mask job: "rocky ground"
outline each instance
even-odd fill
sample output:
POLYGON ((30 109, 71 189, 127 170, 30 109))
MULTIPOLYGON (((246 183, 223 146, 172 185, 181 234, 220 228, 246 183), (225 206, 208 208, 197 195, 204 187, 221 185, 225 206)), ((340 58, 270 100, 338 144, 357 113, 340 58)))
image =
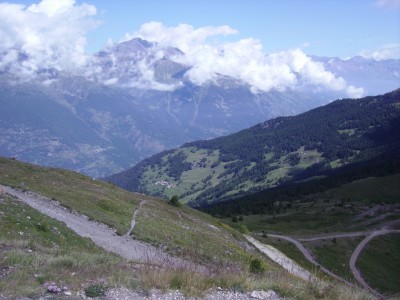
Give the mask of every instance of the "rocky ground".
MULTIPOLYGON (((243 292, 236 292, 223 290, 219 288, 217 290, 211 291, 202 296, 190 296, 188 297, 178 290, 174 291, 162 291, 154 289, 149 291, 135 291, 124 288, 115 288, 108 290, 101 296, 93 298, 86 296, 84 290, 74 295, 68 292, 65 294, 62 292, 56 296, 54 293, 50 293, 38 299, 39 300, 62 299, 74 300, 77 299, 87 299, 110 300, 258 300, 284 300, 287 298, 281 298, 278 294, 271 290, 267 291, 254 291, 245 293, 243 292)), ((30 300, 30 298, 24 298, 23 300, 30 300)))

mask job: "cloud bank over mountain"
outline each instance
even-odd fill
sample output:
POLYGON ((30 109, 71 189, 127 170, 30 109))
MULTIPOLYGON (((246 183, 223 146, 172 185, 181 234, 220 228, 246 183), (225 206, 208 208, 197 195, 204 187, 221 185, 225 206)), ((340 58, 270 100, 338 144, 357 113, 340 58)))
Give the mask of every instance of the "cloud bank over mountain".
POLYGON ((393 59, 400 59, 400 43, 394 43, 392 44, 388 44, 384 45, 378 49, 372 50, 363 50, 360 52, 360 56, 376 60, 382 60, 395 58, 393 59))
POLYGON ((161 46, 175 47, 183 51, 184 55, 173 57, 176 62, 192 66, 186 75, 189 80, 198 85, 215 80, 218 74, 240 79, 251 86, 253 92, 261 91, 267 92, 273 89, 283 91, 289 88, 293 89, 306 85, 317 88, 323 88, 336 91, 345 91, 350 97, 359 97, 363 94, 363 90, 347 84, 343 78, 336 77, 333 73, 326 71, 321 63, 314 61, 299 49, 291 49, 275 53, 266 54, 260 41, 252 38, 242 39, 232 42, 219 42, 218 36, 225 36, 234 34, 238 31, 227 26, 194 28, 187 24, 181 24, 175 27, 167 27, 158 22, 150 22, 142 25, 138 32, 126 34, 124 41, 137 37, 156 43, 161 46))
MULTIPOLYGON (((147 56, 139 57, 131 67, 137 70, 138 76, 132 79, 130 87, 170 91, 183 86, 178 82, 170 83, 160 82, 155 73, 154 67, 160 59, 166 57, 174 62, 188 67, 184 78, 196 85, 201 85, 216 81, 222 75, 238 79, 247 84, 253 93, 275 90, 281 91, 307 88, 314 91, 326 90, 338 92, 351 97, 362 97, 364 89, 348 83, 341 77, 326 69, 322 63, 314 60, 300 49, 296 48, 270 53, 265 52, 260 41, 251 37, 234 40, 238 31, 230 26, 208 26, 196 28, 188 24, 181 24, 170 27, 158 22, 149 22, 143 24, 138 31, 125 34, 124 41, 139 37, 152 43, 147 56), (167 53, 172 46, 184 52, 171 54, 167 53)), ((95 6, 87 4, 78 4, 73 0, 44 0, 29 6, 16 4, 0 3, 0 70, 29 79, 39 74, 45 77, 44 82, 49 84, 53 72, 68 72, 84 76, 93 80, 98 79, 106 85, 119 85, 122 81, 116 73, 111 77, 103 77, 104 71, 94 56, 87 52, 87 33, 101 25, 95 6)), ((375 50, 362 50, 360 56, 377 60, 392 58, 400 58, 400 45, 391 44, 375 50)), ((379 0, 376 5, 382 7, 394 7, 398 1, 379 0)))

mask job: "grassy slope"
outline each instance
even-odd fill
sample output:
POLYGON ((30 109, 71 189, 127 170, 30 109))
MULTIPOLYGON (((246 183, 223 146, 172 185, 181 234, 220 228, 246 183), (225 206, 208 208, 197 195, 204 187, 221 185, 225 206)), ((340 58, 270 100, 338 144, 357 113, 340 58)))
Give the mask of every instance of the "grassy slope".
POLYGON ((392 234, 384 236, 377 237, 368 243, 364 251, 360 255, 359 259, 357 262, 357 266, 361 271, 364 277, 369 284, 382 292, 391 294, 396 293, 400 296, 400 234, 392 234))
MULTIPOLYGON (((336 201, 325 202, 321 201, 303 202, 297 201, 292 208, 288 208, 285 213, 273 215, 257 215, 243 216, 244 224, 248 227, 250 231, 263 231, 275 233, 294 235, 313 235, 319 233, 351 231, 351 228, 346 227, 346 223, 351 217, 351 212, 338 208, 329 209, 336 204, 336 201)), ((228 219, 224 219, 228 224, 232 224, 228 219)))
POLYGON ((345 238, 329 239, 311 242, 305 242, 304 245, 305 246, 312 251, 316 258, 319 263, 320 263, 329 270, 342 277, 352 282, 356 281, 355 280, 350 270, 349 263, 351 255, 357 246, 363 238, 345 238))
MULTIPOLYGON (((283 213, 274 215, 256 215, 242 216, 243 222, 233 223, 230 218, 223 221, 238 229, 240 224, 245 224, 252 232, 270 232, 290 235, 296 237, 309 237, 331 233, 371 230, 375 228, 381 228, 385 223, 400 219, 400 214, 393 209, 397 204, 385 205, 379 205, 379 203, 398 203, 400 174, 387 176, 362 179, 322 193, 313 194, 296 201, 283 213), (375 215, 358 218, 360 213, 376 206, 375 215)), ((398 238, 393 235, 373 240, 366 251, 362 252, 358 265, 371 285, 387 293, 399 293, 398 286, 399 271, 398 260, 399 247, 398 238)), ((331 239, 309 242, 303 242, 304 246, 313 252, 318 262, 330 270, 351 281, 355 281, 349 267, 350 256, 363 237, 343 238, 331 239)), ((305 261, 301 253, 291 244, 284 241, 268 238, 266 242, 271 244, 312 272, 314 268, 305 261)))
POLYGON ((106 224, 116 229, 119 234, 125 234, 129 229, 133 211, 140 201, 140 195, 127 192, 104 182, 94 180, 91 178, 75 172, 59 169, 51 169, 32 165, 4 158, 0 158, 0 183, 14 187, 30 190, 42 195, 58 200, 64 206, 84 214, 90 218, 106 224))
POLYGON ((250 254, 245 254, 239 245, 244 239, 232 229, 217 224, 215 220, 207 215, 187 207, 176 208, 157 199, 129 192, 104 182, 94 180, 78 173, 64 170, 39 167, 9 159, 0 158, 0 183, 33 191, 45 196, 55 198, 63 205, 117 229, 120 234, 125 234, 129 229, 134 209, 138 207, 141 200, 146 200, 137 217, 138 222, 134 232, 137 238, 172 249, 175 254, 184 253, 192 258, 210 262, 210 255, 220 261, 243 266, 250 254), (225 255, 224 246, 228 247, 233 255, 225 255), (198 244, 200 234, 208 238, 201 240, 201 248, 198 244), (202 252, 199 256, 198 250, 202 248, 202 252))
MULTIPOLYGON (((394 213, 374 222, 367 222, 373 219, 365 217, 355 223, 353 219, 359 212, 365 210, 369 207, 378 203, 398 203, 400 174, 396 174, 382 177, 372 177, 356 181, 328 191, 321 193, 312 194, 293 202, 290 208, 287 208, 284 213, 273 215, 257 215, 243 216, 245 225, 252 231, 266 231, 294 235, 311 235, 332 232, 361 231, 381 226, 385 222, 400 218, 399 214, 394 213)), ((225 219, 228 224, 234 225, 229 219, 225 219)))
POLYGON ((5 299, 37 294, 43 291, 42 284, 50 281, 61 285, 65 285, 71 290, 77 290, 94 282, 98 282, 101 278, 111 284, 117 283, 120 278, 125 278, 127 284, 133 284, 136 280, 129 271, 130 266, 117 256, 108 253, 97 247, 88 239, 79 237, 62 223, 44 216, 28 206, 14 200, 10 196, 0 195, 0 273, 1 277, 0 284, 0 298, 5 297, 5 299), (109 270, 116 270, 111 274, 109 270))
MULTIPOLYGON (((210 151, 191 146, 192 147, 182 147, 163 157, 163 164, 157 164, 146 167, 143 173, 141 181, 146 192, 151 194, 169 198, 174 195, 182 195, 181 202, 186 203, 196 198, 202 192, 207 189, 215 187, 222 182, 230 180, 255 166, 251 164, 243 168, 239 173, 234 176, 231 174, 225 174, 226 168, 231 162, 220 162, 217 166, 213 166, 220 158, 219 150, 210 151), (165 163, 168 156, 173 156, 179 153, 183 153, 186 157, 185 161, 192 164, 192 169, 183 172, 179 180, 167 175, 168 163, 165 163), (169 188, 155 184, 162 180, 166 181, 173 186, 169 188)), ((321 153, 315 150, 305 151, 303 146, 290 154, 295 154, 300 153, 300 160, 298 164, 291 166, 286 159, 287 155, 272 160, 273 152, 265 154, 265 161, 269 161, 270 165, 277 168, 266 173, 264 180, 259 181, 247 180, 239 185, 228 193, 231 196, 235 195, 241 191, 247 191, 253 188, 260 187, 271 187, 277 185, 278 180, 282 179, 291 172, 305 169, 321 159, 321 153)))
POLYGON ((249 253, 245 251, 244 242, 241 234, 213 218, 183 206, 177 209, 163 202, 153 201, 145 204, 140 211, 137 218, 138 223, 134 230, 133 234, 139 238, 158 246, 162 246, 167 251, 173 254, 187 256, 195 260, 209 264, 215 265, 228 263, 234 265, 246 265, 249 259, 249 253))
POLYGON ((398 202, 400 193, 400 185, 398 184, 400 181, 400 174, 393 175, 382 177, 372 177, 359 180, 353 182, 331 190, 324 193, 324 197, 333 197, 337 199, 344 198, 349 198, 353 200, 361 200, 370 202, 374 203, 385 202, 393 203, 398 202))
POLYGON ((156 199, 124 191, 111 185, 95 181, 77 173, 61 170, 38 167, 8 159, 0 159, 0 183, 28 189, 49 197, 55 197, 64 205, 80 212, 90 214, 92 218, 100 221, 104 218, 110 217, 109 224, 120 228, 121 233, 126 232, 133 210, 142 198, 146 200, 138 215, 138 222, 133 234, 138 238, 157 244, 168 251, 196 261, 210 263, 213 271, 206 275, 197 274, 189 270, 176 272, 165 267, 161 269, 139 264, 132 264, 95 246, 90 240, 79 237, 61 223, 45 216, 6 195, 0 195, 0 222, 2 229, 0 235, 1 297, 11 298, 24 296, 39 297, 45 292, 43 282, 55 282, 60 286, 66 286, 75 293, 85 287, 96 284, 106 287, 118 286, 136 289, 141 288, 180 289, 188 295, 199 295, 218 286, 238 290, 273 289, 283 296, 300 299, 365 299, 367 293, 352 289, 336 283, 329 289, 319 286, 310 285, 288 274, 273 264, 265 261, 268 269, 267 275, 255 275, 248 272, 249 259, 259 254, 252 252, 246 252, 242 237, 238 232, 210 217, 187 207, 175 208, 156 199), (100 200, 107 201, 108 209, 99 204, 100 200), (119 205, 123 205, 128 212, 119 211, 119 205))
MULTIPOLYGON (((212 167, 213 163, 217 162, 220 156, 218 151, 209 152, 203 149, 198 149, 195 147, 189 147, 174 151, 172 154, 167 155, 172 156, 182 151, 187 157, 184 162, 192 163, 194 167, 190 170, 182 172, 180 180, 175 180, 175 178, 168 176, 166 171, 168 163, 164 166, 158 164, 153 167, 147 167, 143 174, 142 182, 145 184, 145 188, 148 193, 169 198, 174 195, 182 195, 186 193, 190 193, 190 196, 181 196, 181 202, 185 203, 193 199, 192 191, 197 191, 193 194, 197 195, 207 187, 214 186, 218 184, 222 180, 227 178, 226 176, 220 177, 225 170, 224 167, 227 163, 221 163, 216 167, 212 167), (173 185, 173 187, 169 188, 156 184, 157 182, 163 180, 173 185), (200 166, 201 160, 206 157, 206 161, 200 166), (210 175, 213 177, 206 182, 204 180, 210 175)), ((167 158, 162 161, 166 162, 167 158)))

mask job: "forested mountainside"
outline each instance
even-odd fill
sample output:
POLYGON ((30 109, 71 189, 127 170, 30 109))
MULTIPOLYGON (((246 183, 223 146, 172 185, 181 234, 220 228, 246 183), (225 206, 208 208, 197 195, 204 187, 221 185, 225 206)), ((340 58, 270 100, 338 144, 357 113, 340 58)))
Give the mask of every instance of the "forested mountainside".
MULTIPOLYGON (((378 178, 385 178, 400 174, 400 156, 399 147, 377 157, 367 160, 354 163, 335 169, 328 169, 319 176, 304 181, 292 182, 253 193, 242 196, 229 201, 217 202, 199 207, 199 209, 214 216, 223 217, 227 217, 235 215, 270 214, 279 213, 283 213, 287 207, 292 207, 292 203, 296 201, 313 201, 321 197, 321 193, 323 194, 334 189, 349 185, 355 185, 362 180, 377 181, 373 185, 378 192, 372 193, 371 191, 365 192, 357 187, 358 197, 351 192, 351 197, 360 201, 380 203, 394 202, 384 193, 388 189, 394 190, 396 201, 398 200, 396 187, 399 183, 390 181, 390 186, 380 186, 378 178)), ((350 199, 348 194, 347 197, 342 197, 341 202, 342 207, 344 201, 350 199)))
POLYGON ((317 177, 325 177, 331 174, 339 174, 361 164, 368 168, 368 162, 390 159, 389 153, 397 153, 400 143, 399 135, 400 129, 400 89, 384 95, 354 99, 342 99, 294 117, 280 117, 228 136, 210 140, 198 141, 185 144, 179 148, 160 153, 145 160, 129 170, 114 175, 106 179, 126 189, 166 197, 178 194, 183 202, 188 202, 193 206, 202 206, 235 198, 248 194, 317 177))

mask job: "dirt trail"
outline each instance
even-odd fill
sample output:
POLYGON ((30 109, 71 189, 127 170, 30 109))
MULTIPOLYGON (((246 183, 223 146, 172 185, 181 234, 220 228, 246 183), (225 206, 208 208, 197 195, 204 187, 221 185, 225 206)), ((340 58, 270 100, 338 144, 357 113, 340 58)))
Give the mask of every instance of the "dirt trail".
POLYGON ((374 238, 378 236, 383 235, 394 233, 400 233, 400 230, 381 229, 381 230, 374 231, 364 239, 362 240, 353 253, 350 259, 350 267, 353 274, 355 278, 361 285, 369 290, 376 295, 382 297, 382 295, 377 291, 370 286, 368 284, 364 279, 362 276, 361 272, 357 269, 356 264, 358 257, 366 245, 374 238))
POLYGON ((132 234, 132 230, 133 231, 136 224, 136 218, 137 214, 142 207, 146 202, 146 200, 141 200, 141 201, 137 209, 135 209, 135 210, 132 217, 131 224, 130 228, 126 235, 126 236, 130 236, 132 234))
POLYGON ((291 237, 273 234, 268 234, 268 237, 278 238, 286 240, 294 244, 305 257, 306 259, 314 265, 317 266, 320 270, 334 278, 347 284, 354 287, 354 285, 350 282, 330 271, 317 262, 309 251, 309 250, 304 247, 299 241, 291 237))
POLYGON ((66 225, 80 236, 90 238, 95 244, 109 252, 115 253, 126 259, 152 263, 175 268, 188 268, 201 271, 202 267, 181 259, 169 255, 161 251, 150 245, 140 241, 135 240, 128 236, 118 236, 115 230, 104 224, 89 220, 87 216, 75 212, 71 212, 57 202, 30 192, 26 193, 18 190, 13 189, 7 186, 0 185, 0 189, 15 197, 20 201, 28 205, 42 213, 50 217, 65 223, 66 225))
POLYGON ((300 242, 309 241, 314 241, 327 239, 340 238, 354 237, 365 236, 369 235, 372 232, 368 231, 362 231, 364 232, 359 232, 341 233, 335 234, 322 236, 318 236, 310 238, 300 238, 296 240, 300 242))
POLYGON ((249 236, 245 235, 246 239, 258 249, 265 254, 271 259, 280 265, 290 273, 295 275, 305 280, 309 281, 320 280, 306 270, 301 267, 296 263, 278 250, 271 246, 260 242, 249 236))
POLYGON ((383 296, 376 290, 369 286, 362 276, 361 272, 357 268, 355 264, 360 254, 369 241, 378 236, 383 235, 394 233, 400 233, 400 230, 389 229, 385 227, 380 230, 369 231, 363 232, 358 232, 339 234, 330 235, 311 238, 299 239, 297 240, 291 237, 273 234, 268 234, 268 237, 278 238, 286 240, 294 244, 311 263, 317 266, 324 272, 335 278, 348 284, 348 285, 353 286, 355 285, 333 273, 325 268, 316 261, 311 254, 299 241, 314 241, 322 239, 341 238, 350 237, 367 236, 360 243, 354 251, 350 259, 350 268, 357 282, 377 296, 383 299, 383 296))

